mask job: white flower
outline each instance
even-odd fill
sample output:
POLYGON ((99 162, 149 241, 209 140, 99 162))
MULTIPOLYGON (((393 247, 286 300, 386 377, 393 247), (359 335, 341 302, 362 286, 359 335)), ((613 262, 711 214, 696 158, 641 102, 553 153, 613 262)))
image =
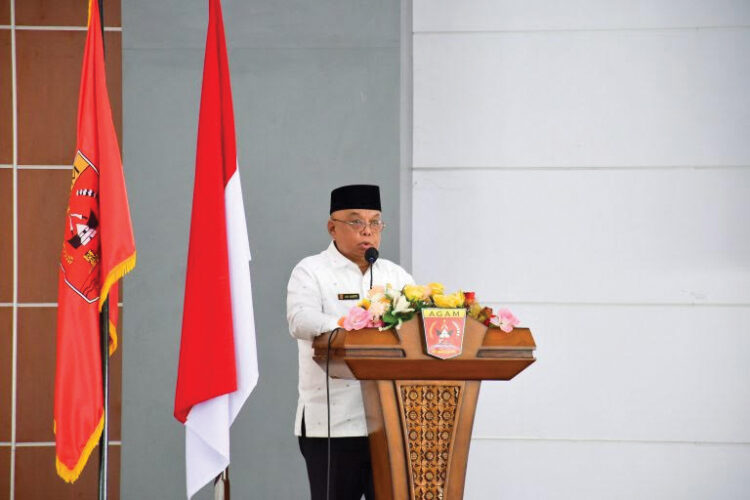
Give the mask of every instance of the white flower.
POLYGON ((387 284, 386 287, 385 292, 385 296, 395 302, 398 297, 402 295, 400 291, 395 289, 389 284, 387 284))
POLYGON ((410 303, 409 302, 404 295, 399 294, 399 295, 393 302, 393 308, 392 312, 394 315, 399 314, 409 313, 414 311, 414 309, 410 307, 410 303))

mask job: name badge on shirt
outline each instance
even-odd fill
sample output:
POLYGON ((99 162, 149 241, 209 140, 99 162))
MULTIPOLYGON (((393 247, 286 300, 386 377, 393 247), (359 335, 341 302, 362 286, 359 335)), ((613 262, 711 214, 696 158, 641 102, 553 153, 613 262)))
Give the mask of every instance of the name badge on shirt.
POLYGON ((341 300, 357 300, 361 297, 358 293, 344 293, 342 294, 338 294, 338 299, 341 300))

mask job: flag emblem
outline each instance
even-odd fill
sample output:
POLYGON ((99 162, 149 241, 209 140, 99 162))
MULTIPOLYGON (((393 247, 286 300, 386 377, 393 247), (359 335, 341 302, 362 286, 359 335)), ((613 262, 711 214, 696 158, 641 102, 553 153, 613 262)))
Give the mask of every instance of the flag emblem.
POLYGON ((99 172, 79 150, 74 161, 70 199, 66 217, 66 231, 63 243, 61 266, 64 282, 82 299, 89 303, 99 300, 100 285, 99 254, 99 208, 96 194, 99 186, 99 172))

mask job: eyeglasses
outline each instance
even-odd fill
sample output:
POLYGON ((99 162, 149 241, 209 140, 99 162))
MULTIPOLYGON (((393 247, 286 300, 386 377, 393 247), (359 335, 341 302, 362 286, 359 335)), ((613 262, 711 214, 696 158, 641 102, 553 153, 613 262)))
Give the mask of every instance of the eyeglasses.
POLYGON ((374 220, 368 223, 365 221, 358 219, 350 221, 341 220, 331 217, 332 221, 344 223, 354 230, 360 232, 364 230, 367 225, 373 233, 378 233, 382 231, 385 227, 385 223, 381 220, 374 220))

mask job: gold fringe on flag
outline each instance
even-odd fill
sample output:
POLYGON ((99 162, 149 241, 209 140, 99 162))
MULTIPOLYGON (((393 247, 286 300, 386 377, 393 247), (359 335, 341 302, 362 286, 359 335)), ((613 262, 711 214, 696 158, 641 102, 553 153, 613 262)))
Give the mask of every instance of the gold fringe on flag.
POLYGON ((101 311, 103 304, 108 297, 110 288, 114 285, 114 283, 120 279, 134 268, 136 264, 136 251, 134 253, 112 268, 109 272, 100 291, 99 304, 99 311, 101 311))
POLYGON ((104 419, 103 414, 95 429, 89 438, 76 465, 71 469, 61 462, 59 458, 56 455, 56 467, 58 475, 64 480, 69 483, 72 483, 76 481, 80 475, 91 453, 98 443, 100 439, 103 429, 104 419))

